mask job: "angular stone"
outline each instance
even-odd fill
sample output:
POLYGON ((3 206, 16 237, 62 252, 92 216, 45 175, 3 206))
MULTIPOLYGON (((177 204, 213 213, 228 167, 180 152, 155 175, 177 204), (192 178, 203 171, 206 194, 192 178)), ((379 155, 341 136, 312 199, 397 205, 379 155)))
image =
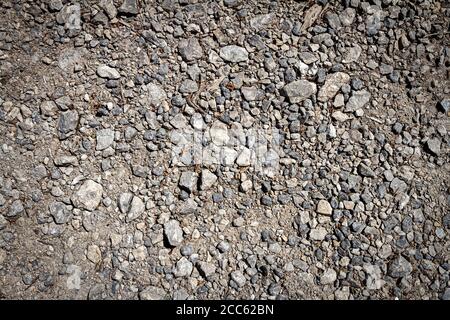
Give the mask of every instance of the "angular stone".
POLYGON ((78 191, 74 193, 71 199, 75 207, 88 210, 88 211, 92 211, 96 209, 100 203, 102 196, 103 191, 103 187, 99 184, 92 180, 86 180, 80 187, 78 191))
POLYGON ((126 218, 126 222, 130 222, 138 218, 145 210, 145 205, 141 198, 134 196, 131 201, 130 206, 130 208, 126 218))
POLYGON ((179 182, 179 186, 187 191, 191 193, 192 192, 196 190, 197 183, 198 177, 197 173, 190 171, 186 172, 183 172, 180 177, 179 182))
POLYGON ((114 4, 113 0, 101 0, 99 5, 101 6, 101 7, 105 12, 109 18, 109 19, 113 19, 115 18, 117 14, 117 10, 114 4))
POLYGON ((209 131, 212 141, 215 145, 220 146, 227 144, 230 138, 228 134, 228 130, 226 124, 220 121, 215 121, 212 125, 209 131))
POLYGON ((358 166, 357 170, 360 175, 366 177, 375 177, 375 172, 369 167, 363 163, 360 163, 358 166))
POLYGON ((81 30, 81 8, 79 4, 74 4, 72 5, 68 5, 64 6, 60 12, 56 16, 56 20, 58 24, 62 24, 67 31, 67 35, 70 37, 76 36, 81 30))
POLYGON ((112 144, 114 140, 114 131, 111 129, 103 129, 98 131, 97 130, 96 139, 97 143, 96 146, 96 150, 100 151, 105 149, 112 145, 112 144))
POLYGON ((69 265, 67 268, 67 274, 69 275, 66 281, 66 283, 67 289, 72 290, 79 290, 81 287, 81 279, 82 271, 81 267, 74 265, 69 265))
POLYGON ((183 232, 178 221, 176 220, 170 220, 164 224, 164 234, 166 238, 169 245, 173 247, 179 246, 182 243, 183 239, 183 232))
POLYGON ((250 180, 246 180, 242 182, 240 187, 243 192, 247 192, 252 189, 253 185, 252 181, 250 180))
POLYGON ((317 93, 317 87, 315 83, 304 80, 298 80, 290 83, 284 86, 282 90, 283 95, 287 97, 291 103, 299 103, 307 99, 313 95, 317 93))
POLYGON ((165 100, 167 99, 167 95, 165 91, 158 85, 157 84, 149 83, 147 86, 148 97, 150 105, 158 106, 165 100))
POLYGON ((63 202, 53 202, 49 205, 49 209, 50 215, 52 215, 56 224, 64 224, 69 222, 72 218, 72 213, 63 202))
POLYGON ((402 256, 400 254, 400 256, 393 260, 390 264, 388 268, 388 274, 392 277, 397 278, 401 278, 406 276, 410 274, 411 273, 413 269, 411 263, 406 259, 402 256))
POLYGON ((250 166, 251 162, 252 152, 250 149, 244 147, 243 149, 237 158, 236 161, 237 165, 242 167, 246 166, 250 166))
POLYGON ((212 187, 217 181, 217 176, 207 169, 203 169, 201 173, 201 182, 200 189, 202 190, 206 190, 212 187))
POLYGON ((188 198, 188 199, 180 203, 179 204, 177 210, 178 213, 182 215, 194 214, 196 213, 198 209, 198 205, 196 201, 191 198, 188 198))
POLYGON ((342 60, 342 63, 346 64, 358 61, 359 58, 362 52, 362 48, 357 44, 355 44, 351 47, 347 48, 346 52, 342 60))
POLYGON ((230 45, 222 48, 220 50, 219 54, 222 59, 228 62, 239 63, 237 62, 242 62, 248 60, 248 53, 246 49, 245 48, 234 45, 230 45))
POLYGON ((182 257, 177 263, 174 271, 173 272, 174 276, 178 278, 179 277, 189 277, 191 274, 193 270, 193 265, 186 257, 182 257))
POLYGON ((371 94, 366 90, 362 89, 364 90, 357 91, 353 91, 352 95, 349 99, 345 107, 345 112, 353 112, 359 109, 360 109, 370 101, 371 94))
POLYGON ((441 143, 440 139, 436 138, 432 138, 428 140, 426 145, 429 152, 436 156, 439 156, 441 152, 441 143))
POLYGON ((203 50, 198 40, 194 38, 190 38, 188 39, 184 39, 179 42, 178 49, 179 53, 184 60, 188 62, 191 62, 202 58, 203 54, 203 50))
POLYGON ((65 139, 74 134, 79 122, 79 116, 77 111, 72 110, 70 111, 62 112, 60 115, 58 123, 58 127, 59 137, 61 139, 65 139))
POLYGON ((241 90, 245 100, 251 102, 249 101, 253 101, 257 100, 258 93, 258 89, 255 87, 242 87, 241 90))
POLYGON ((216 272, 216 268, 214 264, 206 262, 200 261, 199 261, 196 266, 200 274, 206 279, 207 279, 211 276, 216 272))
POLYGON ((325 270, 321 277, 320 278, 320 283, 324 285, 333 284, 334 282, 337 278, 337 274, 335 270, 330 268, 326 270, 325 270))
POLYGON ((343 85, 349 83, 351 77, 347 73, 341 72, 336 72, 327 76, 324 85, 320 89, 318 95, 318 101, 325 102, 333 98, 343 85))
POLYGON ((186 127, 187 123, 187 121, 183 114, 179 113, 176 116, 170 120, 170 124, 176 129, 182 129, 186 127))
POLYGON ((23 210, 25 210, 21 200, 14 200, 11 205, 7 214, 7 217, 15 218, 16 217, 25 211, 23 210))
POLYGON ((321 214, 326 215, 331 215, 332 213, 332 208, 329 202, 325 200, 322 199, 321 201, 320 199, 317 205, 317 209, 316 211, 321 214))
POLYGON ((41 103, 40 108, 41 114, 45 117, 50 117, 55 115, 58 109, 58 108, 55 102, 51 101, 45 101, 41 103))
POLYGON ((185 79, 181 84, 179 88, 179 92, 182 93, 194 93, 198 91, 198 84, 194 81, 189 79, 185 79))
POLYGON ((331 114, 332 118, 339 122, 344 122, 350 119, 350 117, 341 111, 336 111, 331 114))
POLYGON ((125 214, 129 212, 130 208, 131 201, 133 197, 134 196, 130 193, 124 193, 120 194, 118 201, 119 208, 121 212, 125 214))
POLYGON ((136 15, 140 12, 139 11, 137 0, 124 0, 122 4, 118 9, 118 12, 125 15, 136 15))
POLYGON ((69 166, 73 165, 74 166, 78 166, 78 160, 76 156, 64 155, 59 155, 54 158, 54 164, 57 166, 69 166))
POLYGON ((251 19, 250 20, 250 27, 257 30, 260 30, 266 27, 274 20, 275 14, 273 13, 270 13, 266 14, 262 14, 258 15, 251 19))
POLYGON ((230 274, 231 278, 239 287, 243 287, 245 285, 246 281, 246 279, 242 272, 239 270, 235 270, 237 271, 234 271, 230 274))
POLYGON ((327 230, 326 229, 322 227, 317 227, 319 228, 311 229, 311 230, 309 235, 311 239, 316 241, 320 241, 324 240, 327 234, 327 230))
POLYGON ((102 257, 101 251, 99 247, 96 245, 89 245, 87 249, 87 253, 86 255, 89 260, 95 264, 99 263, 101 261, 102 257))

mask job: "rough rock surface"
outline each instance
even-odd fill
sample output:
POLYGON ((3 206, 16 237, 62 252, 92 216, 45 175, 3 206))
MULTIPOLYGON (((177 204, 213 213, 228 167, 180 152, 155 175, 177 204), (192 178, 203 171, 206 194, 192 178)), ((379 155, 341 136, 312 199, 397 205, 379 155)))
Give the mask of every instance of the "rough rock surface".
POLYGON ((449 6, 438 0, 311 1, 233 0, 214 1, 172 0, 1 0, 0 13, 0 299, 450 299, 450 156, 449 6))

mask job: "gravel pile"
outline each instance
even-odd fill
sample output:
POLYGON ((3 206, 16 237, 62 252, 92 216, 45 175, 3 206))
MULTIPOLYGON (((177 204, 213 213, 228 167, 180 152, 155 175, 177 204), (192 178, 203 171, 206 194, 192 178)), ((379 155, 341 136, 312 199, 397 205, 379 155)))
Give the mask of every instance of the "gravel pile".
POLYGON ((257 1, 225 0, 2 0, 0 10, 0 298, 37 299, 403 299, 450 299, 450 7, 446 1, 430 0, 257 1))

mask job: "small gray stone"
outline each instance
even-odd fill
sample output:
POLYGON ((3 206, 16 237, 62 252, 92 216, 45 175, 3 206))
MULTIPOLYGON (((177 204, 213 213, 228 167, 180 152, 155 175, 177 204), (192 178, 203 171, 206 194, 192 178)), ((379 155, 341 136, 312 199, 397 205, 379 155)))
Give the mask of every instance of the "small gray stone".
POLYGON ((326 235, 327 235, 327 231, 326 229, 322 227, 317 227, 319 228, 311 229, 311 230, 309 235, 312 240, 320 241, 324 240, 326 235))
POLYGON ((400 256, 392 261, 389 266, 388 270, 388 274, 393 277, 395 278, 399 278, 404 277, 408 275, 412 272, 413 269, 411 263, 406 259, 402 256, 400 254, 400 256))
POLYGON ((12 203, 7 214, 6 213, 7 217, 9 217, 14 218, 18 216, 22 213, 25 211, 23 210, 25 210, 21 200, 16 200, 12 202, 12 203))
POLYGON ((176 116, 170 120, 170 124, 176 129, 182 129, 186 127, 187 123, 187 121, 183 114, 179 113, 176 116))
POLYGON ((56 16, 56 20, 58 24, 62 24, 67 31, 67 36, 72 37, 78 35, 81 30, 81 6, 77 3, 78 4, 68 5, 64 6, 61 11, 60 10, 56 16))
POLYGON ((333 284, 334 282, 337 278, 337 274, 335 270, 330 268, 326 270, 325 270, 321 277, 320 278, 320 283, 324 285, 333 284))
POLYGON ((69 290, 79 290, 81 287, 81 278, 82 272, 81 267, 74 265, 69 265, 67 268, 67 274, 69 274, 69 275, 66 281, 66 285, 69 290))
POLYGON ((73 195, 71 199, 75 207, 88 210, 88 211, 92 211, 97 208, 101 201, 103 191, 103 187, 95 181, 91 180, 86 180, 80 187, 78 191, 73 195))
POLYGON ((322 102, 329 101, 327 100, 332 99, 343 85, 349 83, 351 77, 347 73, 341 72, 337 72, 329 75, 327 77, 324 84, 320 89, 318 95, 318 100, 322 102))
MULTIPOLYGON (((7 226, 8 222, 4 216, 2 215, 0 215, 0 230, 4 229, 7 226)), ((1 265, 1 260, 0 263, 1 265)))
POLYGON ((402 180, 396 177, 391 181, 390 186, 391 190, 395 193, 401 193, 405 192, 408 187, 406 183, 402 180))
POLYGON ((348 101, 345 107, 345 112, 353 112, 360 109, 370 101, 371 94, 366 90, 362 90, 358 91, 354 91, 348 101))
POLYGON ((245 100, 251 102, 249 101, 253 101, 257 100, 258 93, 258 89, 255 87, 241 87, 241 91, 243 95, 245 100))
POLYGON ((177 212, 182 215, 194 214, 196 213, 198 209, 198 205, 196 201, 195 203, 195 200, 191 198, 188 198, 188 199, 180 203, 178 206, 177 212))
POLYGON ((327 215, 331 215, 332 213, 332 208, 329 202, 325 200, 320 200, 317 205, 317 209, 316 211, 321 214, 327 215))
POLYGON ((382 20, 384 17, 383 11, 381 10, 376 10, 372 15, 368 15, 366 19, 366 23, 367 33, 369 36, 373 36, 377 34, 382 25, 382 20))
POLYGON ((158 85, 153 83, 149 83, 147 86, 148 97, 150 105, 158 106, 165 100, 167 99, 167 95, 165 91, 158 85))
POLYGON ((167 240, 169 245, 174 247, 178 246, 182 243, 183 239, 183 232, 178 221, 176 220, 170 220, 164 224, 164 234, 167 240))
POLYGON ((96 150, 100 151, 105 149, 112 145, 112 144, 114 140, 114 131, 111 129, 103 129, 98 131, 97 130, 96 139, 97 143, 96 146, 96 150))
POLYGON ((288 98, 291 103, 299 103, 307 99, 313 95, 317 92, 317 87, 315 83, 304 80, 297 80, 299 81, 294 81, 284 86, 282 93, 288 98))
POLYGON ((181 84, 179 88, 179 92, 182 93, 193 93, 198 91, 198 86, 196 82, 192 80, 188 79, 185 79, 181 84))
POLYGON ((200 274, 206 279, 207 279, 211 276, 216 272, 216 267, 211 263, 200 261, 197 263, 197 267, 198 269, 200 274))
POLYGON ((58 11, 60 11, 63 7, 62 0, 50 0, 48 3, 49 10, 53 12, 58 11))
POLYGON ((444 300, 450 300, 450 288, 446 288, 444 294, 443 294, 441 299, 444 300))
POLYGON ((369 167, 363 163, 360 163, 357 168, 358 173, 362 176, 367 177, 375 177, 375 172, 369 167))
POLYGON ((65 139, 74 134, 77 127, 78 126, 79 118, 78 112, 74 110, 63 112, 60 115, 58 123, 58 130, 60 139, 65 139))
POLYGON ((230 248, 230 244, 226 241, 222 241, 217 245, 217 249, 222 253, 223 253, 227 252, 230 248))
POLYGON ((242 287, 245 285, 246 281, 246 279, 242 272, 240 270, 236 270, 236 271, 231 272, 230 277, 231 275, 231 279, 240 287, 242 287))
POLYGON ((49 211, 50 213, 53 217, 56 224, 64 224, 69 222, 72 218, 72 213, 63 202, 52 202, 49 206, 49 211))
POLYGON ((190 171, 186 172, 183 172, 180 177, 179 184, 180 187, 191 193, 192 192, 197 189, 196 188, 198 178, 197 173, 190 171))
POLYGON ((109 19, 113 19, 115 18, 117 14, 117 10, 114 4, 113 0, 101 0, 99 5, 101 6, 101 7, 105 12, 109 18, 109 19))
POLYGON ((220 49, 220 57, 226 61, 235 63, 242 62, 248 60, 248 53, 246 49, 245 48, 234 45, 230 45, 224 47, 220 49))
POLYGON ((198 40, 194 38, 190 38, 188 39, 184 39, 179 42, 178 49, 179 53, 184 60, 188 62, 191 62, 202 58, 203 54, 203 50, 198 40))
POLYGON ((207 169, 203 169, 201 173, 201 182, 200 189, 202 190, 206 190, 212 187, 216 182, 218 178, 217 177, 217 176, 207 169))
POLYGON ((185 257, 183 257, 177 262, 175 270, 173 272, 175 277, 188 277, 191 275, 193 268, 193 264, 185 257))
POLYGON ((241 167, 250 166, 252 157, 252 151, 249 149, 244 147, 239 155, 236 160, 236 164, 241 167))
POLYGON ((90 245, 87 247, 87 251, 86 255, 89 260, 93 263, 96 264, 100 262, 102 258, 102 254, 100 249, 97 245, 93 244, 95 245, 90 245))
POLYGON ((119 13, 126 15, 137 15, 139 12, 138 3, 137 5, 137 0, 124 0, 122 4, 118 9, 119 13))
POLYGON ((140 197, 134 196, 132 200, 131 200, 129 212, 128 213, 126 219, 127 222, 130 222, 138 218, 145 210, 145 206, 144 202, 139 198, 140 197))
POLYGON ((439 156, 441 152, 441 143, 440 139, 436 138, 432 138, 427 141, 427 150, 436 156, 439 156))
POLYGON ((123 193, 121 194, 120 195, 118 201, 120 211, 125 214, 130 210, 130 206, 133 195, 130 193, 123 193))
POLYGON ((268 26, 273 20, 275 16, 275 14, 273 13, 269 13, 267 14, 261 14, 256 16, 251 19, 250 20, 250 27, 257 30, 260 30, 268 26))
POLYGON ((51 101, 45 101, 41 103, 40 108, 41 114, 45 117, 51 117, 55 115, 58 109, 58 108, 55 102, 51 101))
POLYGON ((63 155, 59 155, 54 158, 54 164, 59 167, 64 166, 77 166, 78 164, 78 160, 76 156, 63 155))
POLYGON ((99 65, 97 68, 97 74, 99 77, 109 79, 116 80, 120 78, 120 75, 118 71, 117 70, 106 65, 99 65))

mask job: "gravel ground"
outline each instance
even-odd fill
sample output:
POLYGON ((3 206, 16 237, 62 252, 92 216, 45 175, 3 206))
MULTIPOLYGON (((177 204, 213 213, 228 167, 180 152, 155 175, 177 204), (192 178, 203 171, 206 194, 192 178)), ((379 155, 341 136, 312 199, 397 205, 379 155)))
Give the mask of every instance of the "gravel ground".
POLYGON ((450 299, 450 34, 450 7, 448 1, 422 0, 264 1, 216 0, 1 0, 0 11, 0 299, 450 299))

